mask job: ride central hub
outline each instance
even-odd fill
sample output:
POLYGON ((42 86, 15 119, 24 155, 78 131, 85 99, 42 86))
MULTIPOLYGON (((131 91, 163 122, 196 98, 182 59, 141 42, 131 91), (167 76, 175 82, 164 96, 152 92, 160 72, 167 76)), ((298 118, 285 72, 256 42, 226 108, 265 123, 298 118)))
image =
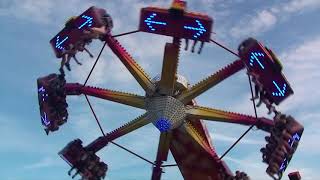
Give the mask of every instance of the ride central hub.
POLYGON ((183 103, 173 97, 169 96, 160 96, 156 97, 153 97, 147 100, 146 104, 146 108, 149 116, 153 124, 162 132, 164 132, 179 127, 184 121, 186 114, 185 108, 183 103))

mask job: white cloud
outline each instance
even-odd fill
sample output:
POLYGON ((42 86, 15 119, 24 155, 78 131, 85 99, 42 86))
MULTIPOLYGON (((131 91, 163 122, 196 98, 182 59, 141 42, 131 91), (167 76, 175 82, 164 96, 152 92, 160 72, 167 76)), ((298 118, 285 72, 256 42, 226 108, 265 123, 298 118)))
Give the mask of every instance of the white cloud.
MULTIPOLYGON (((97 1, 67 0, 69 1, 61 0, 52 1, 50 0, 2 0, 0 3, 0 15, 8 16, 12 16, 17 18, 21 20, 38 23, 45 24, 56 24, 58 19, 64 18, 66 20, 70 16, 76 15, 80 12, 86 9, 91 6, 98 6, 106 9, 110 13, 118 16, 119 13, 124 16, 129 21, 138 17, 140 7, 144 7, 151 4, 145 2, 141 0, 124 0, 120 3, 126 4, 130 4, 130 6, 121 6, 119 9, 119 3, 114 1, 103 2, 97 1)), ((155 5, 167 5, 170 3, 167 1, 153 1, 152 4, 155 5)), ((116 23, 121 23, 120 21, 116 20, 116 23)))
POLYGON ((320 66, 320 53, 318 50, 320 47, 320 38, 319 36, 308 40, 295 47, 290 48, 287 52, 282 53, 281 58, 285 64, 284 69, 284 73, 287 77, 294 91, 294 96, 290 97, 284 102, 280 105, 281 109, 287 110, 294 110, 298 111, 303 108, 309 107, 316 107, 320 100, 320 91, 318 90, 319 86, 316 82, 320 77, 320 73, 318 69, 320 66))
POLYGON ((245 18, 240 21, 240 23, 233 27, 230 31, 232 36, 237 37, 241 37, 249 35, 255 35, 257 34, 268 30, 275 25, 277 21, 277 17, 271 12, 267 10, 264 10, 253 16, 250 16, 245 18))
POLYGON ((289 49, 289 52, 285 52, 280 56, 285 59, 286 59, 287 62, 285 63, 288 64, 290 66, 296 66, 296 68, 298 68, 302 66, 309 65, 310 68, 311 66, 311 65, 318 62, 319 61, 314 61, 320 57, 320 53, 318 50, 319 47, 320 49, 320 37, 318 36, 319 37, 314 37, 311 39, 300 44, 296 47, 291 47, 291 49, 289 49), (296 63, 300 63, 298 67, 296 63))
POLYGON ((302 113, 298 116, 296 118, 297 121, 301 122, 302 125, 304 125, 304 131, 298 148, 297 153, 304 154, 309 156, 318 155, 320 154, 319 150, 320 148, 320 144, 318 143, 317 143, 320 136, 320 130, 319 132, 320 126, 320 122, 315 120, 320 119, 320 114, 319 112, 315 112, 313 113, 302 113))
POLYGON ((40 119, 38 120, 31 121, 34 125, 37 124, 38 132, 34 133, 20 122, 27 119, 20 119, 20 121, 16 120, 14 116, 5 116, 1 114, 0 119, 0 132, 3 137, 10 137, 8 138, 4 138, 0 145, 0 152, 4 153, 13 152, 25 152, 43 154, 51 154, 52 150, 58 148, 54 144, 46 143, 47 141, 43 138, 47 138, 45 134, 44 130, 41 129, 40 124, 41 124, 40 119), (38 150, 41 146, 41 151, 38 150), (12 133, 17 132, 19 133, 12 133))
POLYGON ((49 17, 52 9, 54 5, 52 1, 46 0, 39 1, 31 0, 22 0, 24 1, 16 0, 11 0, 13 1, 8 0, 4 0, 4 2, 1 2, 3 6, 0 6, 0 15, 3 15, 14 16, 18 18, 23 19, 39 22, 43 23, 47 23, 49 21, 49 17))
MULTIPOLYGON (((153 77, 157 74, 161 73, 162 62, 165 43, 167 42, 171 42, 171 38, 147 33, 146 33, 141 32, 136 34, 127 36, 121 37, 118 38, 120 43, 123 45, 132 56, 135 60, 145 71, 149 76, 153 77)), ((117 61, 119 61, 117 58, 116 56, 117 61)))
MULTIPOLYGON (((122 63, 114 57, 108 55, 107 58, 100 58, 91 75, 88 81, 88 84, 97 86, 98 85, 109 84, 113 84, 113 85, 117 84, 126 83, 134 83, 135 80, 122 63)), ((86 79, 95 61, 95 59, 89 59, 90 62, 89 62, 85 60, 82 62, 83 66, 78 66, 73 61, 71 65, 72 70, 69 74, 71 75, 70 79, 71 83, 73 81, 78 82, 82 84, 86 79)))
MULTIPOLYGON (((246 172, 252 179, 263 180, 269 180, 270 178, 266 173, 265 171, 267 167, 267 164, 263 163, 262 162, 261 157, 262 156, 257 153, 252 153, 254 154, 248 154, 248 155, 237 158, 232 157, 228 156, 224 157, 224 160, 233 165, 235 165, 238 170, 246 172)), ((317 179, 318 176, 315 169, 309 167, 302 163, 296 163, 298 162, 294 163, 296 164, 290 163, 283 176, 283 180, 287 178, 289 173, 296 171, 299 171, 300 175, 301 175, 302 179, 312 180, 317 179)))
MULTIPOLYGON (((253 104, 251 100, 251 93, 247 93, 240 97, 238 101, 233 101, 230 110, 232 110, 233 112, 237 112, 239 113, 248 115, 255 116, 253 104)), ((262 117, 271 118, 271 115, 268 115, 268 110, 265 105, 265 104, 262 103, 261 106, 257 107, 256 108, 258 117, 262 117)), ((259 100, 255 100, 255 104, 257 105, 259 100)), ((248 91, 250 91, 249 89, 248 91)))
POLYGON ((53 157, 44 157, 44 158, 38 161, 31 164, 25 165, 23 168, 25 169, 32 170, 40 168, 43 168, 50 167, 50 168, 54 166, 59 166, 61 165, 61 161, 58 161, 58 159, 53 157))
POLYGON ((40 0, 42 1, 36 0, 3 0, 5 1, 0 3, 4 4, 0 8, 0 15, 16 17, 17 18, 24 21, 44 24, 48 24, 57 23, 57 19, 63 18, 67 19, 68 17, 73 15, 79 13, 79 9, 84 10, 88 7, 92 6, 94 2, 85 2, 78 0, 71 0, 67 1, 61 0, 54 1, 46 0, 40 0), (66 15, 61 17, 61 14, 66 15))
POLYGON ((282 8, 283 10, 290 13, 294 13, 300 11, 308 9, 314 9, 320 7, 320 1, 318 0, 293 0, 288 3, 284 4, 282 8))
POLYGON ((283 20, 287 20, 291 15, 304 11, 312 9, 316 9, 320 7, 320 1, 316 0, 292 0, 285 3, 277 3, 270 7, 267 7, 263 9, 259 10, 259 12, 255 14, 250 16, 246 16, 239 21, 236 25, 231 28, 230 33, 234 37, 243 38, 249 35, 256 35, 261 34, 271 29, 279 22, 283 20))
MULTIPOLYGON (((212 136, 213 142, 221 141, 219 142, 227 142, 232 143, 236 142, 236 140, 240 137, 232 137, 225 135, 217 133, 210 133, 211 138, 212 136)), ((265 142, 262 138, 262 140, 249 139, 245 137, 238 143, 248 145, 264 145, 265 143, 265 142)))

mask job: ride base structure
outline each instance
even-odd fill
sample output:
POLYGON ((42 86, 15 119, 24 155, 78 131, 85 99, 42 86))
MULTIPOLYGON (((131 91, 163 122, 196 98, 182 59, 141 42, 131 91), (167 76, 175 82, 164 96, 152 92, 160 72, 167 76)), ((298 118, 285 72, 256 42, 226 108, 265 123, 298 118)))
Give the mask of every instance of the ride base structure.
POLYGON ((67 122, 68 117, 66 96, 84 95, 103 134, 85 147, 80 139, 74 140, 58 153, 71 167, 69 176, 74 168, 76 172, 72 178, 79 174, 85 180, 97 180, 104 179, 109 166, 100 160, 96 153, 111 143, 141 158, 153 166, 151 180, 160 180, 164 168, 172 166, 178 166, 185 180, 243 180, 250 179, 246 173, 237 171, 234 175, 222 159, 237 142, 249 131, 255 127, 269 134, 265 139, 267 143, 261 150, 262 154, 262 161, 268 165, 266 173, 274 179, 281 179, 300 141, 304 128, 292 116, 283 114, 275 108, 294 92, 283 74, 281 62, 274 53, 260 42, 252 38, 247 39, 240 44, 236 53, 211 38, 213 19, 205 14, 189 12, 185 1, 174 0, 170 8, 148 7, 141 9, 139 26, 138 30, 118 35, 111 35, 113 25, 111 16, 103 9, 95 7, 91 7, 81 14, 68 20, 63 29, 51 39, 50 43, 57 57, 62 59, 59 74, 52 74, 37 79, 41 120, 47 134, 58 130, 60 126, 67 122), (194 99, 244 68, 247 72, 255 111, 255 116, 246 115, 198 105, 194 99), (198 51, 199 55, 205 43, 214 43, 225 49, 236 56, 236 60, 194 85, 190 85, 187 79, 177 73, 177 69, 182 38, 185 40, 185 50, 189 50, 189 41, 194 41, 190 51, 195 52, 196 43, 201 42, 198 51), (116 37, 137 32, 144 32, 173 37, 172 41, 165 44, 164 55, 161 76, 152 80, 117 40, 116 37), (103 49, 107 44, 145 91, 145 95, 139 95, 95 87, 86 85, 103 49), (105 134, 101 127, 89 100, 88 95, 145 110, 145 113, 124 125, 110 132, 105 134), (155 161, 151 162, 126 148, 112 141, 151 123, 160 131, 159 144, 155 161), (211 143, 211 139, 204 121, 215 121, 245 125, 250 127, 229 150, 219 157, 211 143), (93 58, 86 46, 97 39, 103 41, 104 45, 85 83, 67 83, 65 79, 64 65, 69 71, 71 58, 81 65, 75 55, 79 52, 86 51, 93 58), (257 117, 255 99, 259 100, 258 106, 265 104, 270 114, 274 113, 274 118, 257 117), (170 151, 177 163, 173 165, 164 165, 170 151), (253 82, 255 91, 251 90, 253 82))

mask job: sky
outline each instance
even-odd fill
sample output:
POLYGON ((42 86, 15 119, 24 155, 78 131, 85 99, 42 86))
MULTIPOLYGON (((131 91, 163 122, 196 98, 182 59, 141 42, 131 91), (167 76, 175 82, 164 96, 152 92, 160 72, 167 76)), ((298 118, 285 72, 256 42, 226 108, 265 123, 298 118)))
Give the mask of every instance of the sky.
MULTIPOLYGON (((81 139, 85 145, 101 135, 98 127, 83 96, 67 98, 68 104, 69 120, 58 131, 46 136, 40 121, 36 79, 58 71, 60 60, 55 58, 49 42, 63 27, 66 20, 71 16, 80 14, 92 5, 105 8, 112 17, 114 22, 113 34, 136 30, 138 26, 140 8, 152 5, 169 7, 171 1, 131 0, 90 0, 55 0, 0 0, 0 37, 2 42, 0 46, 1 62, 0 90, 1 94, 0 109, 0 180, 68 180, 72 178, 66 174, 70 167, 57 154, 67 143, 77 138, 81 139)), ((279 56, 284 67, 283 71, 295 93, 277 107, 281 112, 292 116, 304 125, 305 130, 298 148, 286 172, 299 171, 304 180, 317 180, 319 163, 320 112, 319 108, 320 96, 319 86, 320 70, 320 26, 317 22, 320 17, 320 0, 272 0, 268 1, 254 0, 188 0, 188 10, 208 13, 214 20, 212 38, 235 50, 244 39, 254 37, 269 47, 279 56)), ((250 91, 245 71, 243 70, 197 98, 198 104, 230 111, 253 115, 253 108, 250 100, 250 91)), ((245 171, 252 179, 263 180, 272 179, 265 174, 266 165, 262 163, 260 149, 265 145, 264 136, 269 135, 259 130, 251 130, 224 159, 234 173, 237 170, 245 171)), ((178 69, 178 73, 186 77, 192 85, 236 59, 237 58, 214 45, 206 43, 201 55, 182 50, 178 69)), ((171 41, 168 37, 144 33, 138 33, 131 35, 117 38, 152 78, 160 74, 165 43, 171 41)), ((88 83, 90 85, 144 95, 143 90, 113 53, 106 47, 88 83)), ((145 162, 111 144, 97 153, 109 166, 106 180, 132 180, 151 179, 151 166, 145 162)), ((90 97, 92 104, 102 124, 104 130, 108 132, 137 117, 145 111, 90 97)), ((153 161, 155 157, 160 132, 152 125, 148 125, 115 141, 120 144, 153 161)), ((206 122, 214 145, 220 156, 248 127, 244 126, 214 122, 206 122)), ((84 82, 94 62, 87 54, 81 54, 78 58, 84 65, 71 64, 72 71, 66 74, 67 82, 84 82)), ((182 176, 176 167, 165 168, 164 180, 181 180, 182 176)), ((96 56, 103 43, 96 41, 89 48, 96 56)), ((258 109, 258 116, 268 117, 266 108, 262 106, 258 109)), ((167 164, 175 163, 170 154, 167 164)), ((287 179, 285 174, 283 179, 287 179)))

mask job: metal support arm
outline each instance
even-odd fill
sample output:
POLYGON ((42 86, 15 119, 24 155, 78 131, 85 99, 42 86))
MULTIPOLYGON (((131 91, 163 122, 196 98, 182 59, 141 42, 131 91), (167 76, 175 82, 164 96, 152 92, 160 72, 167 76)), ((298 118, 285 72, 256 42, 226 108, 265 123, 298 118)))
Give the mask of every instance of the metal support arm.
POLYGON ((255 117, 231 112, 228 112, 216 109, 204 107, 196 106, 188 106, 187 109, 187 117, 191 119, 201 119, 214 121, 230 123, 233 123, 245 125, 256 125, 258 128, 263 130, 269 132, 270 128, 274 125, 273 121, 266 118, 260 118, 256 119, 255 117))
POLYGON ((105 89, 87 86, 84 86, 80 84, 76 83, 67 83, 65 86, 65 90, 67 95, 82 95, 80 94, 88 95, 119 103, 138 108, 144 109, 145 107, 145 97, 129 93, 127 93, 105 89))
POLYGON ((126 67, 133 76, 138 82, 145 91, 149 94, 153 93, 155 89, 154 85, 149 77, 145 72, 135 61, 130 55, 120 44, 117 40, 110 35, 106 35, 104 39, 110 48, 114 53, 126 67))
POLYGON ((180 40, 176 38, 174 38, 173 43, 166 43, 165 48, 162 70, 161 79, 159 83, 160 93, 163 94, 172 95, 173 93, 174 87, 176 80, 176 76, 177 68, 179 60, 179 56, 180 40))
POLYGON ((172 137, 172 132, 170 131, 168 132, 162 132, 160 135, 159 143, 158 148, 155 164, 154 168, 153 166, 152 178, 150 179, 155 180, 159 180, 161 179, 162 169, 162 165, 163 161, 166 161, 168 156, 169 151, 169 147, 172 137))
POLYGON ((199 82, 193 86, 189 89, 185 91, 180 95, 177 98, 185 104, 189 103, 190 101, 216 85, 222 81, 236 73, 244 68, 244 64, 241 60, 237 60, 223 68, 212 75, 199 82))
POLYGON ((184 127, 187 133, 201 146, 204 150, 208 152, 213 156, 215 156, 214 150, 208 145, 204 137, 201 136, 196 129, 191 123, 187 121, 187 122, 183 124, 184 127))
POLYGON ((98 138, 93 142, 86 147, 89 151, 93 151, 96 152, 103 148, 104 147, 110 142, 124 135, 128 134, 133 131, 138 129, 150 123, 150 121, 146 113, 144 114, 124 125, 105 135, 98 138))

